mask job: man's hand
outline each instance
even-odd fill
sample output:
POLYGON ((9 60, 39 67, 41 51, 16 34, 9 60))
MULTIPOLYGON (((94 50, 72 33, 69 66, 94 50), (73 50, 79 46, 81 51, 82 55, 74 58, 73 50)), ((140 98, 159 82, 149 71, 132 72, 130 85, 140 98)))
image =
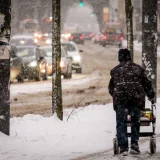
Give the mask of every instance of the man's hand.
POLYGON ((153 105, 155 103, 154 99, 152 99, 150 100, 153 105))

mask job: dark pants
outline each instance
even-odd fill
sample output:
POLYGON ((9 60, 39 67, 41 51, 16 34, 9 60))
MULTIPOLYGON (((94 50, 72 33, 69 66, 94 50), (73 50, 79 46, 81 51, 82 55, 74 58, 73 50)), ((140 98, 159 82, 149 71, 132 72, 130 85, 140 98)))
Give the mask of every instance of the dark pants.
POLYGON ((116 113, 117 131, 118 144, 120 148, 128 148, 128 143, 127 126, 127 117, 129 113, 131 116, 131 145, 134 144, 138 145, 139 136, 140 126, 140 116, 141 112, 136 106, 122 105, 118 105, 116 109, 116 113))

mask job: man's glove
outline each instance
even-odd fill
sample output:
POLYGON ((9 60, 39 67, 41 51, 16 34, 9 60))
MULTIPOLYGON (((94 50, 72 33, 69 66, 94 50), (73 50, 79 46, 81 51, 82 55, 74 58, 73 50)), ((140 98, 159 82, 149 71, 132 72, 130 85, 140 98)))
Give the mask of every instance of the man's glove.
POLYGON ((151 103, 154 104, 155 102, 155 100, 154 99, 150 99, 151 103))

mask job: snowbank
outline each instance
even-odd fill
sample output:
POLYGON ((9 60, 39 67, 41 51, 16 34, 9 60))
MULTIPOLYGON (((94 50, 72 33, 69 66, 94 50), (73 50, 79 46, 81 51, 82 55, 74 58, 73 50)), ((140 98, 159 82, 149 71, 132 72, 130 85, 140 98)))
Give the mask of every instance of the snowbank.
MULTIPOLYGON (((108 149, 112 148, 112 140, 115 134, 115 113, 113 110, 112 103, 107 105, 91 105, 84 108, 74 109, 68 109, 64 110, 64 121, 60 121, 54 114, 52 117, 43 117, 39 115, 26 115, 21 118, 15 118, 17 117, 11 119, 11 135, 10 137, 3 135, 5 134, 0 133, 0 152, 1 160, 7 159, 8 160, 69 160, 76 157, 91 153, 108 150, 108 149), (67 120, 71 112, 72 113, 68 121, 67 120)), ((157 133, 160 133, 160 116, 157 119, 157 133)), ((157 111, 159 111, 160 99, 158 99, 157 107, 157 111)), ((150 106, 149 101, 146 106, 150 106)))

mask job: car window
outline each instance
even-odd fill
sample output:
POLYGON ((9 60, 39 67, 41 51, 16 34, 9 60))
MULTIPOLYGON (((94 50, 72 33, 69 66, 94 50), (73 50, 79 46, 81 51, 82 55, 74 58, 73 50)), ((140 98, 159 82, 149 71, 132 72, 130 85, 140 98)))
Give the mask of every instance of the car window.
POLYGON ((12 39, 11 42, 15 45, 34 45, 34 40, 32 39, 12 39))
POLYGON ((61 57, 66 57, 67 55, 67 53, 63 47, 61 47, 61 57))
POLYGON ((65 44, 67 51, 76 51, 76 49, 74 45, 72 44, 65 44))
POLYGON ((41 55, 45 57, 52 57, 52 48, 46 48, 42 49, 41 55))
POLYGON ((35 56, 34 48, 18 48, 18 55, 21 57, 26 57, 35 56))
MULTIPOLYGON (((45 57, 52 57, 52 48, 44 48, 46 49, 42 49, 41 55, 45 57)), ((61 57, 66 57, 67 54, 64 48, 62 46, 61 48, 61 57)))

